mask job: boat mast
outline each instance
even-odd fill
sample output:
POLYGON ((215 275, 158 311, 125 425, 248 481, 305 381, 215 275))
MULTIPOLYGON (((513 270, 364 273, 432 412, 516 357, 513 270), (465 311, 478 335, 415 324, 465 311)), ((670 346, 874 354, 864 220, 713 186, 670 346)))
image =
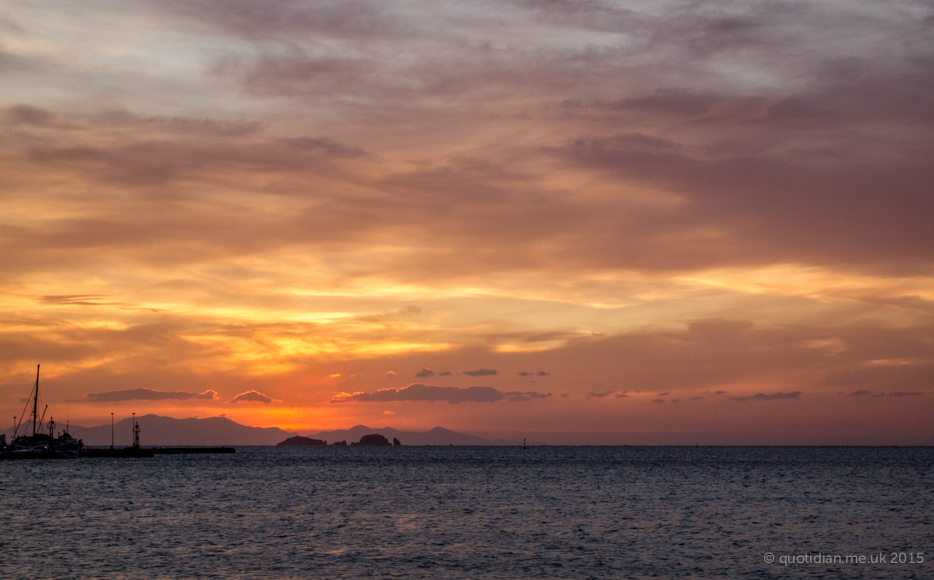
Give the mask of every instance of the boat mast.
POLYGON ((37 374, 35 386, 35 394, 33 408, 33 421, 32 436, 35 437, 37 429, 37 407, 39 387, 39 375, 40 365, 37 364, 37 374))

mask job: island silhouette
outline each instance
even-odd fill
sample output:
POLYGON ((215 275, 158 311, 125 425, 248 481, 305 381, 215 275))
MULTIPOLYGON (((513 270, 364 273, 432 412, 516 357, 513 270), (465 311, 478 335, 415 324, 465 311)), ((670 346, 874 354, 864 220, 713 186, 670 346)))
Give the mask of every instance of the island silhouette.
MULTIPOLYGON (((361 437, 359 441, 349 444, 352 446, 401 446, 400 440, 394 437, 391 443, 385 436, 377 433, 371 433, 361 437)), ((299 436, 294 436, 283 441, 277 444, 277 446, 327 446, 327 441, 325 440, 299 436)), ((344 440, 332 443, 332 446, 347 446, 347 442, 344 440)))
POLYGON ((275 445, 280 447, 287 446, 326 446, 327 444, 326 440, 315 439, 299 436, 294 436, 275 445))

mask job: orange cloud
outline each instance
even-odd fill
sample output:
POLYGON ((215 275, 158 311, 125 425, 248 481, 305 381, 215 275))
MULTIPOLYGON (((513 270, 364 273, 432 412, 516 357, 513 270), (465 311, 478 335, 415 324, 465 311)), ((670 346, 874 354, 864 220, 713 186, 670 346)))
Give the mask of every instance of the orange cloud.
POLYGON ((904 38, 922 37, 928 24, 909 11, 873 15, 847 3, 777 12, 768 6, 727 14, 660 7, 648 12, 601 4, 597 26, 590 3, 520 4, 494 11, 463 5, 455 11, 388 5, 372 10, 294 2, 219 12, 207 4, 148 3, 118 33, 98 24, 120 16, 109 4, 59 7, 57 21, 27 2, 4 14, 4 92, 0 104, 0 410, 18 414, 36 362, 43 362, 44 386, 70 406, 70 417, 100 418, 102 400, 168 414, 214 413, 222 400, 239 419, 268 425, 341 427, 381 417, 375 405, 329 404, 334 399, 403 401, 408 424, 476 429, 539 428, 565 434, 631 428, 658 433, 731 431, 716 441, 748 442, 757 430, 780 437, 788 413, 823 441, 888 441, 888 432, 929 443, 934 333, 934 204, 925 184, 932 184, 929 62, 904 38), (413 373, 419 379, 444 377, 445 385, 378 389, 413 373), (645 46, 606 42, 608 29, 620 38, 651 38, 645 46), (102 100, 100 86, 121 86, 102 100), (776 38, 796 51, 775 51, 776 38), (487 396, 495 405, 465 404, 487 396))

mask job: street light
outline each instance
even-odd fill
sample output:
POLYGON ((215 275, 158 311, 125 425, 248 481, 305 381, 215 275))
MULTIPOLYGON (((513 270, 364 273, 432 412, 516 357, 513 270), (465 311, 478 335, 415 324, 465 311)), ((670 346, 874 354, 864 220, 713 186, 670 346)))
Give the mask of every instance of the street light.
POLYGON ((110 448, 113 449, 114 447, 114 414, 113 412, 109 413, 111 414, 112 422, 111 420, 112 426, 111 424, 112 430, 111 428, 112 434, 112 439, 110 448))

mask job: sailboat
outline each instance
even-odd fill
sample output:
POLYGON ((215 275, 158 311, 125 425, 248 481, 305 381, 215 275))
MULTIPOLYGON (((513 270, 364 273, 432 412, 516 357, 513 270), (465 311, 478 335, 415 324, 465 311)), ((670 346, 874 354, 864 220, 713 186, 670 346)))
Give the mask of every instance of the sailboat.
POLYGON ((31 435, 24 434, 18 435, 19 430, 23 425, 26 409, 14 429, 12 444, 6 449, 4 454, 11 458, 78 458, 84 443, 70 435, 67 428, 61 431, 58 437, 54 436, 56 422, 51 417, 46 425, 44 419, 48 406, 43 410, 41 418, 38 413, 39 399, 39 375, 40 365, 37 365, 36 381, 31 394, 32 411, 31 415, 32 431, 31 435))

